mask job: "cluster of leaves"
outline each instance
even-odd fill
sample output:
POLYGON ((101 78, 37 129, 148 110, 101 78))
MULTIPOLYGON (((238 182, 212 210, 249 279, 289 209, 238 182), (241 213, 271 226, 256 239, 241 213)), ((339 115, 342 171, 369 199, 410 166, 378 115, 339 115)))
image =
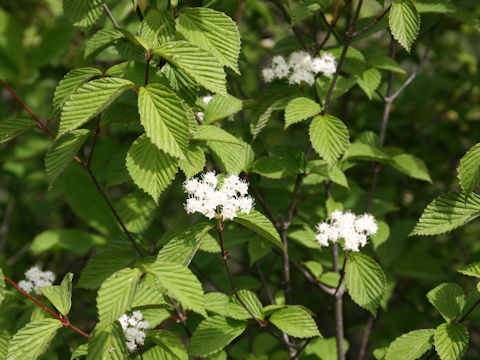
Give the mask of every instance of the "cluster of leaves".
MULTIPOLYGON (((41 302, 55 317, 7 285, 0 269, 0 359, 64 358, 71 347, 71 358, 104 359, 223 359, 344 358, 350 346, 337 322, 344 322, 348 333, 383 310, 379 320, 386 330, 373 334, 371 347, 376 360, 416 359, 436 353, 442 359, 460 359, 467 351, 469 335, 465 322, 479 317, 480 288, 465 293, 458 278, 441 269, 446 264, 433 258, 441 253, 437 245, 407 243, 407 235, 438 235, 461 226, 480 215, 480 198, 474 191, 480 180, 480 147, 475 144, 459 162, 458 178, 462 191, 440 196, 428 206, 412 232, 421 205, 408 200, 414 189, 427 198, 435 192, 430 184, 444 174, 435 168, 438 155, 412 141, 408 121, 414 96, 400 96, 416 76, 433 45, 438 56, 451 51, 449 42, 432 41, 434 31, 462 40, 480 27, 473 13, 479 9, 465 1, 402 0, 367 2, 296 0, 287 6, 281 1, 272 3, 219 1, 199 7, 196 1, 154 1, 112 4, 98 0, 63 0, 63 11, 71 25, 65 24, 44 36, 24 78, 61 62, 58 49, 74 35, 85 44, 63 60, 62 78, 54 88, 51 108, 32 103, 49 121, 4 115, 4 104, 0 109, 0 141, 6 145, 2 175, 19 208, 11 226, 7 206, 0 236, 0 251, 17 256, 1 258, 5 279, 16 278, 29 267, 27 260, 14 264, 24 253, 3 228, 29 229, 18 238, 27 244, 31 261, 54 262, 54 271, 67 273, 59 285, 42 288, 41 302), (183 208, 182 181, 208 168, 249 178, 258 209, 235 218, 233 222, 187 220, 183 208), (314 86, 295 86, 279 80, 266 87, 259 85, 260 58, 302 49, 314 53, 325 50, 336 56, 338 70, 333 78, 316 77, 314 86), (365 251, 339 254, 316 244, 313 227, 335 209, 372 212, 379 221, 379 231, 365 251), (118 317, 138 309, 150 325, 144 347, 129 354, 118 317), (412 316, 426 306, 424 292, 445 279, 425 296, 445 320, 434 330, 431 314, 412 316), (257 47, 262 37, 275 36, 276 46, 267 52, 257 47), (311 39, 302 35, 323 18, 327 26, 311 39), (396 139, 391 147, 384 144, 389 115, 396 139), (405 276, 426 281, 409 292, 402 283, 405 276), (280 31, 273 24, 282 17, 291 24, 280 31), (416 69, 409 69, 410 52, 418 56, 416 69), (390 180, 376 187, 380 173, 390 180), (242 42, 237 25, 227 13, 241 23, 242 42), (344 292, 353 300, 341 305, 344 292), (38 201, 34 195, 51 190, 38 201), (409 302, 417 303, 412 311, 405 307, 409 302), (209 93, 213 97, 207 104, 202 98, 209 93), (30 216, 20 216, 25 205, 30 216), (391 39, 389 57, 384 49, 391 39), (358 305, 367 311, 358 316, 358 305), (287 35, 290 25, 296 36, 287 35), (78 65, 70 69, 70 58, 78 65), (457 29, 450 35, 453 20, 457 29), (413 47, 417 38, 423 46, 413 47), (334 301, 336 317, 331 316, 334 301)), ((23 60, 21 35, 12 16, 0 9, 0 19, 6 30, 0 29, 0 68, 3 80, 18 80, 23 60)), ((467 257, 460 273, 479 278, 480 265, 467 257)), ((424 86, 412 84, 418 98, 434 79, 423 77, 424 86)), ((438 69, 451 68, 448 59, 438 62, 438 69)), ((476 85, 467 67, 463 80, 476 85)), ((450 96, 443 92, 439 104, 450 96)))

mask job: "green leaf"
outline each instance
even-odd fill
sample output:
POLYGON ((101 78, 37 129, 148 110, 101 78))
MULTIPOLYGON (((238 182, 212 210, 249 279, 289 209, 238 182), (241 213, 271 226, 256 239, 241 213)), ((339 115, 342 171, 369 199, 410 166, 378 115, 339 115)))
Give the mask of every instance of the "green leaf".
POLYGON ((324 11, 327 6, 331 4, 335 0, 298 0, 294 2, 295 6, 294 6, 292 15, 291 24, 294 25, 311 16, 312 16, 321 11, 324 11))
POLYGON ((360 252, 349 252, 348 258, 345 271, 345 278, 348 291, 352 299, 360 306, 368 310, 375 316, 378 307, 386 291, 386 278, 384 273, 380 266, 370 257, 360 252))
POLYGON ((41 293, 49 300, 62 315, 68 315, 71 307, 72 284, 73 274, 71 273, 67 273, 62 281, 61 286, 48 286, 40 288, 41 293))
POLYGON ((196 127, 192 136, 192 140, 201 141, 217 141, 234 144, 241 145, 242 141, 221 128, 213 125, 202 125, 196 127))
POLYGON ((367 144, 356 142, 349 144, 344 154, 343 159, 344 161, 352 159, 353 160, 355 159, 369 161, 376 161, 381 162, 391 160, 390 156, 381 149, 377 147, 370 144, 367 144))
POLYGON ((225 75, 223 68, 216 58, 208 52, 184 41, 175 41, 163 45, 153 51, 154 54, 162 56, 169 62, 183 70, 201 85, 212 92, 227 95, 225 75))
POLYGON ((393 162, 392 166, 396 169, 408 175, 413 178, 431 183, 432 181, 430 177, 429 172, 424 162, 419 158, 413 155, 409 154, 401 154, 393 156, 393 162))
POLYGON ((141 274, 138 269, 125 268, 113 274, 103 282, 98 292, 97 301, 97 306, 99 317, 99 322, 105 325, 113 324, 122 315, 129 310, 133 300, 141 274))
POLYGON ((4 277, 4 275, 2 270, 0 267, 0 306, 1 304, 5 298, 6 288, 4 277))
POLYGON ((248 228, 264 238, 269 241, 276 245, 281 249, 284 250, 284 248, 277 230, 275 228, 268 218, 261 213, 253 209, 249 214, 244 214, 240 213, 232 220, 248 228))
POLYGON ((167 11, 162 11, 162 12, 152 9, 144 18, 139 29, 139 36, 145 43, 148 49, 156 48, 160 45, 171 41, 175 35, 175 19, 171 13, 167 11))
POLYGON ((45 166, 50 190, 53 186, 54 182, 81 148, 85 142, 90 131, 86 129, 78 129, 64 135, 56 139, 47 153, 45 160, 45 166))
POLYGON ((215 226, 209 222, 202 222, 190 227, 176 231, 170 235, 166 235, 171 237, 167 244, 160 250, 157 256, 157 262, 169 262, 181 264, 185 266, 189 265, 201 244, 208 231, 215 226))
POLYGON ((362 75, 356 75, 357 82, 360 87, 365 93, 370 100, 372 99, 376 89, 377 89, 381 82, 381 74, 377 69, 373 68, 367 68, 362 75))
POLYGON ((313 120, 310 126, 310 140, 314 148, 320 156, 326 160, 330 164, 334 164, 345 150, 349 142, 349 138, 348 129, 340 119, 330 115, 323 116, 316 116, 313 120))
POLYGON ((439 285, 427 293, 427 297, 430 302, 441 314, 447 322, 450 322, 457 317, 457 316, 461 311, 464 305, 465 301, 465 297, 462 288, 458 284, 454 283, 444 283, 439 285))
MULTIPOLYGON (((263 306, 258 298, 255 293, 249 290, 241 289, 237 293, 241 301, 234 295, 232 295, 232 301, 237 304, 243 307, 242 301, 246 305, 255 316, 263 321, 265 315, 263 310, 263 306)), ((250 318, 250 313, 249 316, 250 318)))
POLYGON ((432 201, 426 208, 410 235, 435 235, 444 233, 452 230, 469 222, 480 215, 480 196, 472 193, 466 200, 463 193, 457 192, 453 192, 441 196, 432 201))
POLYGON ((292 336, 300 338, 307 338, 321 336, 321 335, 314 320, 310 314, 300 306, 288 306, 274 312, 270 317, 269 321, 282 331, 292 336))
MULTIPOLYGON (((84 53, 84 58, 97 54, 106 48, 111 45, 117 40, 122 38, 126 35, 123 32, 115 28, 104 28, 96 32, 87 42, 84 53)), ((71 71, 72 72, 76 70, 71 71)), ((77 69, 78 70, 82 69, 77 69)))
POLYGON ((256 173, 265 177, 276 179, 284 178, 284 177, 296 175, 295 169, 289 164, 288 160, 282 157, 278 156, 270 156, 268 157, 260 158, 255 161, 252 165, 251 172, 256 173))
POLYGON ((159 305, 167 305, 166 301, 162 293, 158 287, 156 283, 156 277, 149 273, 146 273, 142 278, 138 287, 133 301, 131 305, 132 308, 143 307, 148 306, 153 307, 157 307, 157 309, 159 305))
POLYGON ((457 169, 459 183, 464 193, 467 198, 473 190, 477 187, 480 181, 480 144, 477 144, 470 149, 469 149, 465 155, 463 156, 457 169))
MULTIPOLYGON (((334 336, 330 338, 316 338, 309 342, 304 351, 305 355, 314 356, 318 359, 325 360, 338 360, 338 355, 336 339, 334 336)), ((347 340, 344 340, 344 353, 346 354, 349 348, 349 344, 347 340)))
POLYGON ((38 125, 35 121, 27 119, 19 119, 11 118, 0 121, 0 145, 11 140, 29 130, 36 127, 38 125))
POLYGON ((410 0, 393 0, 392 7, 389 16, 389 24, 391 32, 394 38, 405 48, 407 52, 410 52, 411 47, 419 32, 420 26, 420 17, 414 3, 410 0))
POLYGON ((415 360, 421 357, 426 351, 430 349, 434 342, 434 337, 435 329, 423 329, 421 330, 414 330, 400 336, 393 341, 388 348, 385 358, 385 360, 415 360))
POLYGON ((200 146, 196 145, 190 145, 189 151, 186 159, 179 160, 179 166, 185 174, 186 177, 189 178, 193 176, 202 171, 205 165, 206 161, 205 154, 200 146))
POLYGON ((193 106, 196 100, 199 86, 197 84, 187 73, 175 66, 167 63, 162 67, 161 72, 168 80, 171 88, 190 105, 193 106))
POLYGON ((184 158, 188 152, 188 135, 189 131, 187 117, 187 111, 191 111, 185 107, 175 93, 166 87, 158 83, 139 88, 138 105, 141 123, 145 129, 146 135, 154 145, 170 155, 179 158, 184 158))
POLYGON ((457 270, 459 272, 465 275, 480 278, 480 262, 475 262, 468 265, 463 269, 457 270))
POLYGON ((255 237, 251 239, 250 238, 248 245, 248 250, 250 261, 250 266, 251 266, 270 252, 273 246, 271 242, 263 240, 264 239, 259 237, 255 237))
POLYGON ((126 162, 126 166, 131 178, 135 184, 151 196, 157 205, 159 197, 163 191, 173 180, 177 171, 177 162, 174 158, 160 150, 150 142, 146 135, 141 135, 138 139, 134 141, 127 154, 126 162))
POLYGON ((6 329, 0 329, 0 360, 5 360, 7 357, 8 348, 8 344, 10 340, 10 336, 6 329))
POLYGON ((74 25, 78 27, 88 27, 94 24, 99 17, 103 11, 103 0, 63 0, 63 9, 65 14, 70 22, 74 25))
POLYGON ((211 140, 206 143, 218 165, 228 174, 238 174, 242 171, 245 171, 249 166, 253 160, 254 155, 252 147, 248 143, 241 141, 240 144, 234 144, 221 141, 217 141, 211 140))
POLYGON ((212 316, 202 321, 193 333, 188 351, 190 356, 199 356, 204 357, 214 353, 222 349, 237 337, 242 334, 245 329, 247 324, 245 321, 241 321, 230 319, 220 316, 212 316))
MULTIPOLYGON (((91 79, 98 76, 102 75, 101 71, 95 68, 87 67, 81 68, 70 70, 59 83, 55 90, 53 101, 52 115, 57 116, 61 110, 65 102, 72 94, 76 92, 79 87, 91 79)), ((88 44, 95 38, 95 34, 86 46, 88 50, 88 44)))
POLYGON ((74 360, 79 358, 82 356, 87 356, 88 354, 88 344, 82 344, 75 349, 70 358, 70 360, 74 360))
POLYGON ((206 50, 213 54, 218 60, 222 64, 231 68, 238 74, 240 74, 237 63, 240 51, 240 37, 239 32, 235 23, 230 17, 221 12, 208 8, 197 7, 183 9, 178 18, 177 29, 187 40, 201 48, 206 50))
POLYGON ((201 284, 194 274, 186 267, 180 264, 165 262, 152 264, 147 270, 150 272, 156 277, 159 284, 166 289, 168 295, 174 297, 181 303, 184 308, 192 310, 206 317, 203 288, 201 284))
MULTIPOLYGON (((145 85, 146 71, 146 64, 141 62, 133 61, 127 61, 125 62, 119 63, 112 66, 106 70, 105 75, 113 77, 120 78, 133 82, 136 86, 141 87, 145 85)), ((149 68, 149 83, 160 83, 168 85, 168 83, 162 72, 155 67, 150 65, 149 68)), ((134 111, 138 117, 137 97, 131 96, 131 102, 124 104, 117 100, 111 107, 107 108, 102 117, 102 124, 105 120, 105 115, 110 115, 109 112, 114 112, 115 106, 119 106, 119 104, 134 106, 134 111), (135 98, 135 103, 132 102, 135 98)), ((116 117, 123 117, 130 114, 123 114, 119 113, 116 117)), ((127 95, 133 95, 133 91, 131 93, 127 95)))
POLYGON ((49 318, 32 322, 23 327, 15 334, 13 336, 9 343, 7 360, 12 360, 25 359, 34 360, 36 359, 45 352, 49 344, 57 332, 63 325, 61 321, 49 318))
POLYGON ((94 330, 91 338, 88 343, 88 351, 87 360, 127 360, 127 354, 126 343, 123 331, 119 323, 115 322, 114 324, 103 326, 103 324, 98 324, 94 330))
POLYGON ((118 78, 112 78, 108 77, 106 78, 96 79, 86 83, 79 87, 77 91, 70 96, 66 101, 63 107, 60 122, 59 131, 58 135, 60 136, 81 126, 97 115, 109 105, 121 94, 127 90, 136 86, 130 81, 118 78))
POLYGON ((214 95, 207 105, 205 109, 204 116, 204 124, 209 124, 222 119, 233 115, 241 110, 243 105, 242 101, 230 95, 225 96, 219 95, 214 95))
POLYGON ((468 331, 464 325, 459 323, 453 324, 448 324, 444 323, 437 327, 434 337, 435 343, 435 348, 441 360, 458 360, 462 358, 467 349, 469 339, 469 335, 468 331))
POLYGON ((148 338, 161 347, 170 355, 172 359, 184 360, 188 360, 188 356, 187 351, 183 343, 173 332, 165 330, 156 330, 149 333, 148 338))
POLYGON ((314 101, 309 98, 303 97, 298 97, 289 102, 286 108, 285 113, 285 128, 287 128, 291 125, 299 122, 319 114, 322 109, 318 103, 314 101))
POLYGON ((335 183, 348 189, 349 187, 347 179, 345 175, 338 166, 334 165, 329 165, 326 161, 322 160, 314 160, 309 162, 309 167, 311 166, 309 173, 317 174, 330 180, 335 183))
MULTIPOLYGON (((339 76, 335 85, 334 90, 332 94, 332 100, 341 96, 349 91, 357 82, 357 78, 354 76, 347 77, 339 76)), ((331 85, 331 79, 326 77, 317 77, 315 84, 315 88, 318 95, 320 99, 326 99, 329 89, 331 85)))

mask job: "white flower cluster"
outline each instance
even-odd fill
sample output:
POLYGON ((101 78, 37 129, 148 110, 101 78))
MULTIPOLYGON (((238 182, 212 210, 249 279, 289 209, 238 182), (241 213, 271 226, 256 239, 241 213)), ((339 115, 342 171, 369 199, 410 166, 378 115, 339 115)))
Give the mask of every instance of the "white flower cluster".
POLYGON ((236 217, 238 212, 249 214, 253 207, 253 200, 248 194, 249 183, 241 179, 236 175, 228 175, 222 180, 212 171, 204 174, 201 179, 191 178, 185 181, 184 186, 185 192, 190 195, 187 200, 185 207, 187 213, 193 213, 198 212, 211 219, 217 216, 231 220, 236 217))
POLYGON ((330 240, 332 243, 339 242, 342 244, 344 250, 349 251, 359 251, 359 248, 365 246, 367 242, 367 237, 376 234, 378 227, 377 223, 374 217, 368 213, 358 216, 349 211, 344 212, 338 211, 332 212, 326 222, 322 222, 317 225, 316 239, 321 246, 328 246, 330 240))
POLYGON ((56 277, 54 273, 50 271, 43 271, 37 266, 31 268, 27 271, 25 273, 26 280, 23 280, 18 283, 18 286, 26 292, 29 293, 33 292, 38 295, 42 294, 39 289, 39 288, 48 286, 52 285, 56 277))
POLYGON ((303 82, 313 86, 315 79, 315 75, 321 72, 324 76, 328 77, 332 76, 336 71, 335 57, 330 53, 323 53, 319 58, 318 56, 313 58, 306 51, 298 51, 290 54, 288 61, 283 57, 279 55, 273 57, 272 62, 272 66, 269 68, 265 68, 261 71, 266 84, 276 79, 288 78, 289 84, 300 84, 303 82))
MULTIPOLYGON (((212 95, 207 95, 203 97, 202 96, 202 100, 205 104, 206 106, 212 99, 212 95)), ((199 118, 202 123, 204 119, 204 112, 199 112, 195 113, 198 118, 199 118)))
POLYGON ((122 327, 126 340, 127 340, 126 345, 129 351, 132 352, 136 350, 139 346, 143 345, 146 335, 145 329, 147 329, 150 325, 148 321, 142 321, 143 317, 142 313, 139 311, 134 311, 129 317, 125 313, 118 319, 122 327))

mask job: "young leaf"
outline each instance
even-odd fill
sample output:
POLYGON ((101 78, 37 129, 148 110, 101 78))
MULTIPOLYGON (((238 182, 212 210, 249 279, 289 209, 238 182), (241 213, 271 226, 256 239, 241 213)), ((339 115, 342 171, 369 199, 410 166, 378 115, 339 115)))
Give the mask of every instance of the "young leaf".
POLYGON ((435 329, 424 329, 420 330, 414 330, 402 335, 394 340, 390 345, 386 353, 385 360, 415 360, 419 358, 429 349, 430 349, 434 342, 434 337, 435 329))
POLYGON ((185 41, 175 41, 162 45, 153 51, 154 54, 162 56, 169 62, 183 70, 201 85, 212 92, 227 95, 225 73, 222 66, 213 55, 208 52, 185 41))
POLYGON ((480 262, 476 262, 469 264, 466 268, 458 270, 457 271, 465 275, 480 278, 480 262))
POLYGON ((192 140, 201 141, 217 141, 234 144, 241 145, 242 141, 219 127, 212 125, 203 125, 196 127, 192 136, 192 140))
MULTIPOLYGON (((234 295, 232 295, 232 301, 237 304, 243 307, 242 301, 246 305, 257 318, 263 320, 265 315, 264 316, 263 306, 258 298, 255 293, 249 290, 242 289, 238 291, 238 296, 240 297, 241 301, 234 295)), ((251 317, 250 315, 249 313, 249 317, 251 317)))
POLYGON ((103 324, 97 324, 88 343, 88 351, 87 360, 95 360, 99 359, 104 360, 128 360, 127 354, 126 343, 123 331, 119 323, 115 322, 114 324, 103 326, 103 324))
POLYGON ((201 322, 194 332, 188 350, 189 356, 197 356, 204 357, 214 353, 222 349, 237 337, 242 334, 245 329, 247 324, 245 321, 241 321, 230 319, 220 316, 211 316, 201 322))
MULTIPOLYGON (((64 104, 67 99, 82 85, 91 79, 102 74, 102 73, 99 69, 88 67, 82 68, 74 69, 67 73, 57 86, 55 90, 53 101, 52 115, 57 116, 64 104)), ((92 41, 95 35, 88 42, 92 41)), ((88 50, 88 44, 87 47, 88 50)))
POLYGON ((60 286, 48 286, 40 288, 41 293, 49 300, 62 315, 68 315, 71 307, 71 297, 72 283, 73 274, 68 272, 65 276, 60 286))
POLYGON ((173 180, 177 171, 177 162, 174 158, 160 150, 150 142, 146 135, 141 135, 132 145, 127 153, 126 166, 131 178, 135 184, 151 196, 158 206, 158 200, 160 195, 163 191, 173 180))
POLYGON ((237 174, 247 169, 253 160, 254 155, 252 147, 248 143, 241 141, 240 145, 228 143, 221 141, 213 141, 213 140, 206 143, 217 163, 226 173, 233 174, 237 174))
POLYGON ((36 127, 38 125, 35 121, 28 119, 21 119, 11 118, 0 121, 0 144, 7 142, 29 130, 36 127))
POLYGON ((97 301, 97 306, 99 317, 99 322, 105 325, 113 324, 122 315, 129 310, 134 297, 141 274, 138 269, 125 268, 115 273, 104 281, 98 292, 97 301))
POLYGON ((345 150, 349 142, 349 138, 348 129, 340 119, 330 115, 323 116, 316 116, 313 120, 310 126, 310 139, 314 148, 320 156, 326 160, 330 164, 334 164, 345 150))
POLYGON ((264 238, 269 241, 276 245, 281 249, 284 250, 284 248, 277 230, 275 228, 268 218, 267 218, 261 213, 253 209, 249 214, 240 214, 232 220, 248 228, 264 238))
POLYGON ((298 97, 289 102, 285 110, 285 128, 287 128, 291 125, 307 119, 320 113, 321 109, 322 109, 318 103, 306 97, 298 97))
POLYGON ((407 52, 410 52, 411 47, 419 32, 420 26, 420 16, 412 0, 393 0, 392 7, 389 16, 389 24, 391 32, 394 38, 405 48, 407 52))
POLYGON ((86 129, 78 129, 64 135, 56 139, 47 153, 45 160, 45 166, 50 190, 53 186, 54 182, 81 148, 85 142, 90 131, 86 129))
POLYGON ((375 316, 378 307, 386 291, 386 280, 384 272, 378 264, 370 257, 360 252, 349 252, 348 258, 345 271, 345 278, 348 290, 348 292, 353 300, 360 306, 368 310, 375 316))
POLYGON ((210 124, 221 119, 226 118, 233 115, 238 112, 242 109, 242 101, 230 95, 225 96, 219 95, 214 95, 210 101, 207 105, 205 109, 204 116, 204 124, 210 124))
POLYGON ((202 222, 190 227, 176 231, 168 242, 158 253, 156 261, 159 262, 169 262, 181 264, 185 266, 189 265, 207 233, 215 226, 209 222, 202 222))
POLYGON ((134 84, 130 81, 118 78, 103 78, 96 79, 86 83, 79 87, 77 91, 68 98, 65 103, 62 110, 58 135, 60 136, 81 126, 97 115, 109 105, 121 94, 127 90, 133 88, 134 84))
POLYGON ((138 105, 141 123, 145 129, 146 135, 150 140, 154 144, 160 149, 172 156, 179 158, 184 158, 188 152, 188 133, 187 110, 175 93, 163 85, 156 83, 140 88, 138 98, 138 105))
POLYGON ((480 181, 480 144, 476 144, 463 156, 457 169, 458 175, 457 175, 460 185, 467 198, 473 190, 477 187, 480 181))
POLYGON ((298 306, 288 306, 275 312, 270 316, 269 321, 282 331, 292 336, 299 338, 307 338, 321 336, 321 335, 313 318, 306 310, 298 306))
POLYGON ((165 330, 156 330, 149 333, 148 338, 161 347, 168 353, 173 360, 188 360, 188 356, 187 351, 183 343, 173 332, 165 330))
POLYGON ((464 194, 459 192, 453 192, 441 196, 432 201, 425 209, 421 217, 410 235, 435 235, 444 233, 452 230, 469 222, 480 215, 480 196, 472 193, 466 200, 464 194))
POLYGON ((11 339, 8 348, 8 354, 6 360, 12 360, 25 359, 34 360, 36 359, 45 352, 49 344, 59 329, 63 326, 62 322, 56 319, 48 318, 49 319, 38 320, 28 324, 17 332, 11 339))
POLYGON ((467 349, 469 339, 469 335, 468 331, 464 325, 459 323, 451 324, 444 323, 437 327, 434 337, 435 348, 441 360, 458 360, 462 358, 467 349))
POLYGON ((94 24, 103 11, 103 0, 63 0, 63 8, 64 12, 68 19, 72 24, 76 26, 85 28, 90 26, 94 24))
POLYGON ((152 9, 145 17, 142 22, 139 29, 139 36, 145 43, 149 49, 155 48, 162 44, 169 42, 175 37, 175 19, 171 13, 167 11, 162 12, 152 9))
POLYGON ((365 93, 370 100, 372 99, 376 89, 377 89, 381 82, 381 74, 377 69, 373 68, 366 68, 362 75, 356 75, 357 82, 360 87, 365 93))
POLYGON ((166 289, 167 294, 175 298, 181 303, 184 308, 192 310, 206 317, 203 288, 201 284, 194 274, 186 267, 180 264, 165 262, 152 264, 147 270, 154 275, 161 286, 166 289))
POLYGON ((431 304, 439 311, 446 321, 450 323, 453 319, 454 320, 461 311, 464 305, 465 301, 465 297, 462 288, 458 284, 454 283, 444 283, 439 285, 427 293, 427 297, 431 304))
POLYGON ((222 64, 231 68, 238 74, 240 74, 237 63, 240 51, 240 36, 236 25, 232 19, 225 14, 209 8, 196 7, 183 9, 178 18, 177 29, 185 38, 195 45, 212 53, 218 60, 222 64))
MULTIPOLYGON (((96 32, 87 42, 84 53, 84 57, 86 58, 95 53, 99 53, 104 49, 111 45, 117 40, 124 37, 125 35, 123 32, 115 28, 105 28, 96 32)), ((83 70, 81 69, 77 69, 70 72, 72 73, 77 70, 83 70)), ((94 70, 99 72, 99 70, 95 69, 94 70)))

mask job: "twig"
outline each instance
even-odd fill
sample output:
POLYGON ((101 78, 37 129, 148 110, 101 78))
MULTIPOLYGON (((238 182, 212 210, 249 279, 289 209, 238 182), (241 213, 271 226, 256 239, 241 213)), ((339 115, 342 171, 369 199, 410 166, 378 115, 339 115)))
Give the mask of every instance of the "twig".
POLYGON ((192 333, 188 326, 187 322, 186 324, 186 319, 184 315, 180 310, 178 306, 175 302, 171 297, 167 295, 167 297, 174 308, 177 314, 178 319, 179 319, 183 326, 189 338, 190 338, 192 337, 192 333))
POLYGON ((98 137, 100 130, 100 126, 102 113, 100 113, 97 118, 96 129, 93 135, 94 137, 94 138, 90 152, 87 163, 87 166, 90 168, 93 155, 97 142, 98 137))
POLYGON ((477 300, 467 312, 460 318, 458 322, 460 323, 464 321, 475 309, 480 303, 480 299, 478 300, 477 300))
POLYGON ((50 314, 57 319, 62 322, 65 327, 69 327, 81 335, 89 339, 91 336, 87 334, 70 323, 67 316, 63 317, 62 317, 58 315, 43 304, 32 296, 26 292, 21 288, 13 281, 5 275, 4 274, 4 279, 8 282, 19 291, 39 306, 50 314))
POLYGON ((278 222, 275 216, 271 210, 266 203, 262 196, 252 187, 250 187, 250 190, 258 202, 262 207, 266 213, 269 218, 275 226, 276 227, 278 227, 278 222))
POLYGON ((241 20, 242 10, 245 0, 238 0, 238 4, 237 9, 235 16, 235 22, 238 27, 241 20))
POLYGON ((114 18, 112 13, 111 12, 109 8, 106 4, 103 4, 103 7, 107 15, 114 26, 114 27, 119 28, 119 26, 115 19, 114 18))
MULTIPOLYGON (((338 356, 338 360, 345 360, 344 345, 344 337, 343 314, 343 293, 337 293, 334 298, 335 300, 335 312, 336 334, 337 348, 338 356)), ((338 255, 338 244, 334 243, 332 248, 333 258, 334 271, 338 273, 339 272, 338 255)))
POLYGON ((263 273, 259 264, 258 261, 255 264, 256 268, 262 283, 262 285, 269 300, 271 305, 273 305, 276 303, 274 298, 268 286, 268 284, 263 273))
POLYGON ((387 7, 384 12, 371 23, 367 25, 361 29, 357 31, 353 34, 354 37, 358 36, 368 30, 372 27, 379 23, 382 19, 390 10, 392 5, 391 5, 387 7))
POLYGON ((145 87, 148 84, 149 80, 149 66, 151 59, 151 55, 149 50, 147 50, 146 53, 146 64, 145 79, 145 83, 144 81, 145 87))
POLYGON ((366 350, 369 338, 371 334, 373 326, 374 320, 375 319, 373 315, 369 314, 366 324, 364 332, 362 338, 361 343, 358 354, 357 360, 363 360, 366 354, 366 350))
POLYGON ((346 251, 344 251, 344 260, 341 271, 340 272, 340 278, 334 293, 333 296, 335 297, 337 294, 340 288, 343 283, 345 275, 345 271, 346 265, 348 258, 348 252, 346 251))

